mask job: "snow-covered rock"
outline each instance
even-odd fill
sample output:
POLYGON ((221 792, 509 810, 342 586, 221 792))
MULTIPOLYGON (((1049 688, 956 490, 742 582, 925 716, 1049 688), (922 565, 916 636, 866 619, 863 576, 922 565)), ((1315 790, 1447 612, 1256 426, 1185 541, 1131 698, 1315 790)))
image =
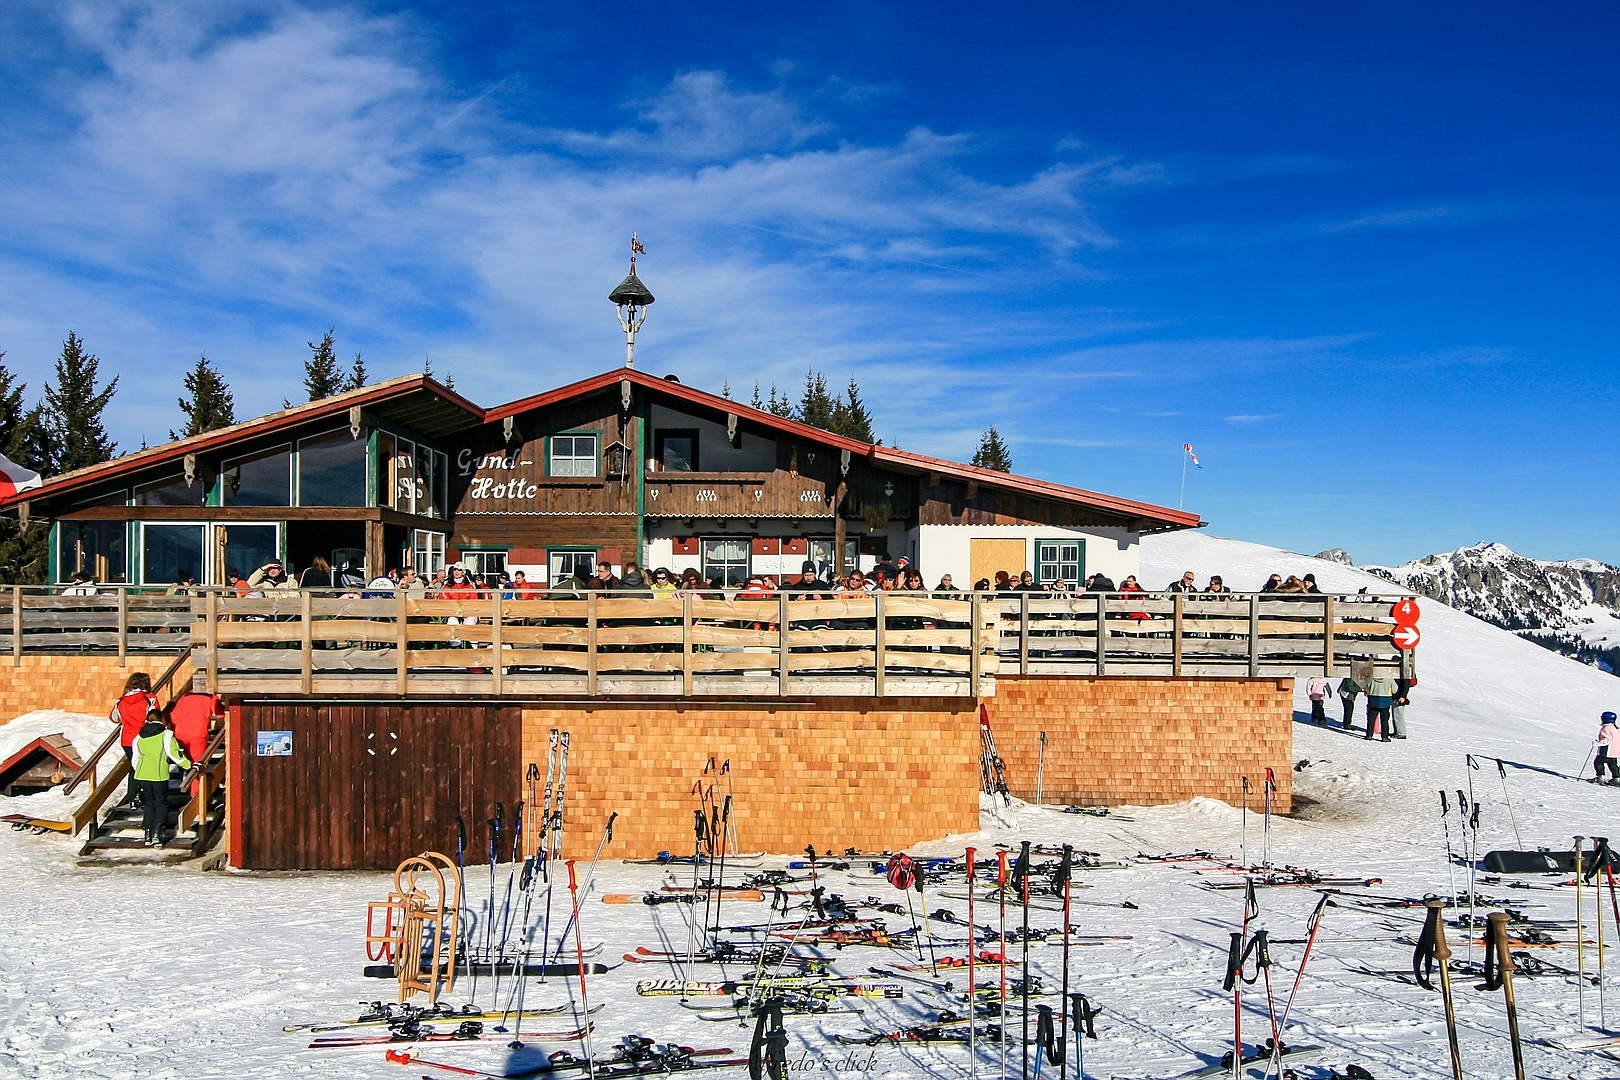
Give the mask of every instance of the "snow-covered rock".
POLYGON ((1369 572, 1589 664, 1614 672, 1620 665, 1620 569, 1591 559, 1544 561, 1522 556, 1500 543, 1482 543, 1447 553, 1431 555, 1396 567, 1366 566, 1369 572))

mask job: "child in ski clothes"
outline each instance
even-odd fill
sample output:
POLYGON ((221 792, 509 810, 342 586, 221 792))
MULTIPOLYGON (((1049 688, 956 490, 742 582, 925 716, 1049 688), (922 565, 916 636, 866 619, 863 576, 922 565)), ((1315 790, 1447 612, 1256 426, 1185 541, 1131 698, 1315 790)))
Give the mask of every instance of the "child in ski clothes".
POLYGON ((162 830, 166 824, 170 762, 188 771, 192 763, 163 721, 159 712, 154 708, 133 744, 132 759, 133 774, 143 790, 143 829, 147 846, 160 846, 163 841, 162 830))
MULTIPOLYGON (((144 672, 138 672, 129 676, 122 694, 110 712, 110 720, 121 727, 120 743, 127 760, 132 757, 132 746, 145 722, 149 712, 159 706, 158 699, 151 689, 150 676, 144 672)), ((123 803, 136 806, 140 796, 140 787, 132 771, 123 803)))
MULTIPOLYGON (((188 692, 180 697, 171 708, 170 717, 175 736, 188 757, 194 761, 202 761, 206 751, 212 726, 215 719, 222 716, 224 711, 218 696, 204 693, 188 692)), ((195 795, 200 785, 200 778, 193 781, 191 794, 195 795)))
POLYGON ((1620 785, 1620 761, 1616 760, 1620 752, 1620 729, 1617 725, 1616 712, 1606 711, 1601 716, 1595 761, 1597 782, 1603 783, 1605 768, 1609 773, 1608 785, 1620 785))
POLYGON ((1325 677, 1317 676, 1309 679, 1306 686, 1307 694, 1311 702, 1311 718, 1313 723, 1322 726, 1326 726, 1327 720, 1325 712, 1325 697, 1331 687, 1331 681, 1325 677))
POLYGON ((1406 739, 1405 710, 1409 702, 1410 688, 1414 685, 1416 680, 1396 679, 1396 689, 1392 701, 1390 716, 1392 734, 1395 739, 1406 739))
POLYGON ((1381 733, 1382 741, 1391 741, 1391 729, 1390 712, 1396 690, 1395 680, 1385 677, 1376 677, 1371 680, 1367 690, 1368 699, 1367 708, 1367 724, 1366 739, 1372 739, 1375 724, 1381 724, 1381 733))
POLYGON ((1343 728, 1349 731, 1352 727, 1355 700, 1362 690, 1353 679, 1347 677, 1340 682, 1338 689, 1338 693, 1341 698, 1343 707, 1343 728))

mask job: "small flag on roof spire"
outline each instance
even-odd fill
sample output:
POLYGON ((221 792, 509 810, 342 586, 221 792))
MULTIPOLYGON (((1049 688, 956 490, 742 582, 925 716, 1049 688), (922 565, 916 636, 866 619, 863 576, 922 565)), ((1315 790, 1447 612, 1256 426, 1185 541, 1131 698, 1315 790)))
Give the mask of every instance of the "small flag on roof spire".
POLYGON ((1201 468, 1201 465, 1189 442, 1184 445, 1184 451, 1195 466, 1201 468))

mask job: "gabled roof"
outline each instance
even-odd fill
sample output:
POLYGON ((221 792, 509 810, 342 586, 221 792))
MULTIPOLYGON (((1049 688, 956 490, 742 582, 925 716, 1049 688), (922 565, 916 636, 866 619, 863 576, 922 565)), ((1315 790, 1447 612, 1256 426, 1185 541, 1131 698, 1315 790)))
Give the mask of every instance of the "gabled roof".
POLYGON ((1066 503, 1083 505, 1128 519, 1137 531, 1150 533, 1202 526, 1200 515, 1150 504, 846 438, 800 422, 746 406, 738 402, 633 369, 617 369, 492 409, 484 415, 487 423, 612 387, 624 379, 649 391, 720 412, 737 414, 739 419, 798 438, 847 451, 876 463, 912 472, 933 473, 990 487, 1066 503))
POLYGON ((179 464, 189 454, 210 452, 245 440, 266 436, 329 417, 346 417, 349 409, 357 406, 430 437, 479 425, 483 418, 483 409, 423 373, 402 376, 180 440, 165 443, 47 479, 41 487, 21 492, 0 502, 0 506, 52 498, 91 484, 98 484, 137 471, 172 462, 179 464))

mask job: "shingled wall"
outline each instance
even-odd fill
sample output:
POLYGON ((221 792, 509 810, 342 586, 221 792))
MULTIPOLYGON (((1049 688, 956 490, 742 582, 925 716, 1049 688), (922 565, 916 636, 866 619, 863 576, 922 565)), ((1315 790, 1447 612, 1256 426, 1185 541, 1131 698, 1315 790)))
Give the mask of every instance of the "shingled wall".
MULTIPOLYGON (((172 655, 130 656, 122 667, 115 655, 34 655, 22 656, 20 667, 0 658, 0 725, 29 711, 51 709, 106 716, 118 698, 129 675, 144 670, 155 681, 173 661, 172 655)), ((189 664, 178 673, 174 685, 183 688, 190 680, 189 664)))
POLYGON ((1275 770, 1274 811, 1287 814, 1291 808, 1293 679, 1172 678, 1035 676, 998 676, 995 697, 986 700, 991 726, 1013 795, 1032 801, 1036 795, 1040 731, 1048 733, 1042 796, 1044 804, 1111 805, 1149 805, 1178 802, 1200 795, 1242 805, 1242 776, 1252 782, 1251 808, 1262 809, 1265 767, 1275 770))
POLYGON ((978 827, 978 732, 976 704, 965 699, 819 699, 813 702, 715 704, 651 702, 526 706, 523 721, 523 764, 537 763, 543 789, 551 727, 570 730, 570 749, 564 856, 590 858, 610 812, 620 812, 608 858, 648 858, 662 851, 690 854, 694 843, 694 811, 702 805, 693 785, 715 785, 717 803, 732 792, 738 850, 793 853, 813 843, 819 851, 890 850, 978 827), (729 774, 717 772, 729 760, 729 774))

